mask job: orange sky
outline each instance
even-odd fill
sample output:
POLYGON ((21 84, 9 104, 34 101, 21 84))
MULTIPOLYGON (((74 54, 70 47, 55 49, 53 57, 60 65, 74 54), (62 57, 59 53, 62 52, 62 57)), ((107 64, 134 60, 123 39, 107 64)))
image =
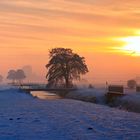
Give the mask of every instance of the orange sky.
POLYGON ((112 79, 122 80, 125 78, 132 78, 140 74, 140 56, 133 56, 128 51, 126 52, 121 50, 125 43, 120 38, 136 36, 140 36, 140 0, 123 0, 119 1, 115 0, 2 0, 0 3, 0 73, 5 74, 11 68, 19 68, 25 65, 32 65, 34 71, 43 77, 46 71, 44 66, 48 61, 48 50, 55 47, 65 47, 72 48, 76 52, 85 57, 90 71, 88 75, 92 79, 99 81, 103 79, 105 80, 112 79))

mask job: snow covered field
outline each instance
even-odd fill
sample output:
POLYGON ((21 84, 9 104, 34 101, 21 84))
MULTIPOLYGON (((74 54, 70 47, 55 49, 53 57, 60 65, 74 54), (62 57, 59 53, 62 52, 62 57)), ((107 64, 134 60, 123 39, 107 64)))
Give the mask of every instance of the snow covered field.
POLYGON ((123 140, 121 139, 128 140, 140 140, 140 114, 127 112, 107 107, 108 106, 96 105, 96 104, 79 101, 66 99, 46 100, 40 100, 32 97, 27 94, 18 92, 16 89, 4 88, 0 90, 0 140, 123 140))

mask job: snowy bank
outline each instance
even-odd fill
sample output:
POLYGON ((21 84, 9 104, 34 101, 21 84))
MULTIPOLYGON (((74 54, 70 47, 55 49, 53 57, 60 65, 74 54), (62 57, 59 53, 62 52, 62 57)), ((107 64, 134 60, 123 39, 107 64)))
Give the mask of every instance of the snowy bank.
POLYGON ((124 109, 130 111, 136 112, 140 113, 140 93, 132 93, 130 94, 125 96, 117 99, 115 103, 116 106, 119 106, 120 109, 124 109))
POLYGON ((105 104, 106 101, 105 96, 106 90, 104 89, 92 89, 84 88, 82 89, 82 88, 75 91, 68 93, 65 97, 67 98, 79 100, 90 102, 102 104, 105 104))
POLYGON ((73 100, 67 99, 47 100, 43 100, 35 99, 28 95, 29 94, 20 93, 15 89, 7 89, 0 93, 0 140, 60 140, 111 140, 113 139, 118 140, 122 139, 133 140, 131 139, 139 140, 140 132, 140 114, 128 112, 123 111, 105 106, 84 102, 73 100))
POLYGON ((89 102, 105 105, 109 105, 109 106, 111 105, 112 107, 116 107, 120 109, 123 109, 129 111, 140 113, 140 93, 137 93, 133 91, 134 92, 128 90, 126 93, 127 95, 120 97, 115 98, 113 102, 107 104, 107 100, 105 96, 105 92, 106 93, 108 92, 104 89, 87 89, 89 88, 81 89, 83 88, 79 89, 73 92, 69 92, 65 97, 71 99, 79 100, 89 102))

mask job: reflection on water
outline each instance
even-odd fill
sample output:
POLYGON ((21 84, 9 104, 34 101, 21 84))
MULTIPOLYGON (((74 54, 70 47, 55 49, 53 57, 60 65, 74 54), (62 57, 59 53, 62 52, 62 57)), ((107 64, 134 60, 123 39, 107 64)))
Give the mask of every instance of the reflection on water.
POLYGON ((31 95, 40 99, 47 100, 45 99, 49 100, 60 99, 62 98, 54 93, 43 91, 34 91, 30 93, 33 94, 31 95))

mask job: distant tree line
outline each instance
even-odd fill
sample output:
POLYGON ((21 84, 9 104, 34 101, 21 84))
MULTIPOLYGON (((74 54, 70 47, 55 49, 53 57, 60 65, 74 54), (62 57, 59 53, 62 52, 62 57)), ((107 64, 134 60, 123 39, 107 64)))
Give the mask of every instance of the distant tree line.
POLYGON ((8 74, 7 79, 11 80, 13 84, 18 83, 18 84, 22 84, 24 79, 26 78, 26 76, 23 70, 21 69, 17 69, 19 70, 9 70, 8 74))

